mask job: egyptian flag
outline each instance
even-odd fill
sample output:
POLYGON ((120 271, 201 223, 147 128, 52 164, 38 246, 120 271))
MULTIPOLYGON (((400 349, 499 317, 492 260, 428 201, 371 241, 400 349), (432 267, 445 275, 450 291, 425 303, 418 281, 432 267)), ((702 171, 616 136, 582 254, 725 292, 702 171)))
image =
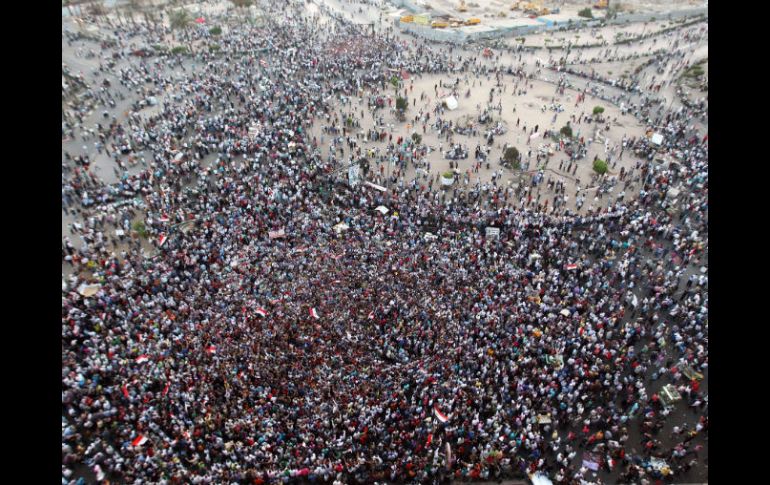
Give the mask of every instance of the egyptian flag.
POLYGON ((433 433, 429 434, 427 439, 425 447, 429 447, 432 442, 433 438, 433 433))
POLYGON ((169 388, 169 384, 168 381, 165 385, 164 390, 163 388, 162 395, 164 396, 168 394, 169 388))
POLYGON ((260 65, 265 68, 269 67, 268 66, 268 63, 263 59, 260 59, 260 65))
POLYGON ((129 399, 130 397, 127 387, 127 384, 124 384, 121 388, 122 392, 125 397, 125 398, 129 399))
POLYGON ((318 319, 320 318, 315 308, 311 308, 310 310, 310 314, 314 319, 318 319))
POLYGON ((267 315, 267 311, 264 308, 260 307, 256 309, 256 313, 261 316, 264 317, 268 316, 267 315))
POLYGON ((163 234, 161 234, 158 241, 159 247, 162 247, 167 240, 168 239, 167 235, 163 234))
POLYGON ((141 446, 147 442, 148 438, 142 435, 140 435, 132 441, 132 446, 135 447, 141 446))
POLYGON ((577 269, 578 265, 576 264, 567 264, 566 266, 565 264, 565 269, 568 270, 573 270, 577 269))
POLYGON ((434 413, 436 417, 440 422, 445 423, 448 421, 448 417, 444 414, 438 409, 438 405, 434 405, 434 413))
POLYGON ((144 354, 136 358, 135 361, 138 365, 139 364, 149 361, 149 359, 150 359, 148 355, 144 354))
POLYGON ((216 347, 213 345, 210 346, 206 348, 206 352, 210 354, 215 354, 216 352, 216 347))
POLYGON ((374 316, 374 311, 373 311, 368 314, 368 318, 369 320, 373 320, 375 315, 374 316))
POLYGON ((163 214, 159 219, 160 222, 164 222, 164 223, 169 221, 169 219, 167 215, 163 214))

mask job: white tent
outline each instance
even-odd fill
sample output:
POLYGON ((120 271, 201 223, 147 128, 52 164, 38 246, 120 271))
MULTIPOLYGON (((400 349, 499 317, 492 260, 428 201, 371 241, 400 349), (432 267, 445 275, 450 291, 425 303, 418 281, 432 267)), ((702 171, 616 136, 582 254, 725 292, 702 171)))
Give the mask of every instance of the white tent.
POLYGON ((381 205, 382 206, 378 206, 375 210, 380 212, 382 215, 386 215, 387 214, 389 210, 385 207, 381 205))
POLYGON ((449 110, 454 110, 458 108, 458 103, 455 97, 454 96, 450 96, 446 98, 445 97, 445 101, 449 110))
POLYGON ((656 133, 652 135, 651 139, 652 143, 659 146, 662 144, 663 140, 663 135, 658 133, 656 133))

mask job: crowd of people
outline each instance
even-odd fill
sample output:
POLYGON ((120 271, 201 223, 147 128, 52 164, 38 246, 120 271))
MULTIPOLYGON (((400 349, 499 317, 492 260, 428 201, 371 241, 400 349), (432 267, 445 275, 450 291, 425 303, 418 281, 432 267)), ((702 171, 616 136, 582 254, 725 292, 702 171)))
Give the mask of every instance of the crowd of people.
MULTIPOLYGON (((418 163, 428 148, 413 139, 389 139, 380 153, 368 153, 351 131, 354 115, 390 81, 388 69, 476 76, 476 61, 426 44, 408 44, 387 33, 369 34, 321 9, 332 21, 323 27, 304 14, 305 2, 289 2, 287 15, 264 3, 259 7, 288 20, 265 27, 243 24, 214 39, 206 28, 176 34, 199 48, 192 60, 172 57, 130 58, 131 45, 143 38, 149 46, 163 37, 163 27, 125 26, 113 30, 117 43, 102 56, 119 61, 113 69, 102 63, 99 72, 114 74, 111 86, 92 87, 90 100, 106 106, 165 92, 173 93, 155 114, 142 117, 136 109, 87 128, 83 111, 65 112, 62 136, 82 140, 115 160, 117 183, 103 183, 88 155, 64 155, 62 200, 65 212, 78 218, 62 245, 63 266, 69 272, 62 300, 62 485, 84 480, 79 469, 87 465, 99 482, 136 483, 437 483, 449 479, 474 480, 523 477, 540 471, 559 484, 600 482, 595 466, 642 484, 666 476, 681 477, 702 461, 699 443, 708 432, 708 398, 699 381, 684 374, 683 367, 708 375, 708 138, 693 135, 687 109, 660 114, 667 138, 661 148, 672 162, 662 165, 647 153, 655 149, 643 138, 628 146, 646 157, 629 178, 641 188, 639 196, 577 210, 555 204, 565 188, 537 177, 514 188, 497 181, 463 190, 434 184, 427 175, 408 181, 404 169, 388 175, 393 183, 350 186, 336 176, 339 166, 364 154, 374 160, 418 163), (671 410, 656 390, 664 383, 675 386, 692 410, 692 424, 678 424, 668 439, 659 434, 671 410), (333 137, 327 157, 316 134, 333 137), (349 124, 336 117, 339 106, 351 112, 349 124), (205 48, 216 40, 222 52, 205 48)), ((502 69, 498 73, 503 84, 521 78, 502 69)), ((393 132, 386 127, 368 134, 380 141, 393 132)))

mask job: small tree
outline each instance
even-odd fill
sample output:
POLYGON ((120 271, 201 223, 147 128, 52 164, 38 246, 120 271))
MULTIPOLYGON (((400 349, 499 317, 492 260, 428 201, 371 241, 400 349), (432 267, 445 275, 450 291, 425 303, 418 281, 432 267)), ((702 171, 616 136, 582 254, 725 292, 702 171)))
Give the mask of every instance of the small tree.
POLYGON ((408 107, 408 101, 404 98, 399 96, 396 100, 396 109, 402 112, 405 111, 408 107))
POLYGON ((564 136, 568 138, 572 138, 573 134, 572 128, 568 124, 563 127, 562 127, 560 131, 564 136))
POLYGON ((148 233, 145 225, 143 221, 138 221, 133 224, 133 228, 140 237, 145 239, 148 237, 148 233))
POLYGON ((421 134, 415 132, 416 133, 413 133, 411 139, 412 137, 413 142, 417 145, 421 144, 422 140, 422 135, 419 135, 421 134))
POLYGON ((209 33, 214 36, 218 36, 222 34, 222 28, 218 26, 216 26, 209 29, 209 33))
POLYGON ((514 147, 509 147, 505 150, 503 158, 506 165, 515 169, 520 169, 520 155, 518 150, 514 147))
POLYGON ((605 111, 603 107, 599 106, 595 106, 593 109, 593 114, 596 115, 600 115, 605 111))
POLYGON ((578 12, 578 16, 591 19, 593 18, 592 12, 590 8, 584 8, 578 12))
POLYGON ((594 171, 595 171, 601 175, 605 174, 608 170, 608 166, 606 161, 599 159, 598 159, 593 162, 593 167, 594 171))
POLYGON ((396 77, 395 75, 391 77, 390 82, 394 88, 394 89, 398 89, 399 84, 399 80, 397 76, 396 77))

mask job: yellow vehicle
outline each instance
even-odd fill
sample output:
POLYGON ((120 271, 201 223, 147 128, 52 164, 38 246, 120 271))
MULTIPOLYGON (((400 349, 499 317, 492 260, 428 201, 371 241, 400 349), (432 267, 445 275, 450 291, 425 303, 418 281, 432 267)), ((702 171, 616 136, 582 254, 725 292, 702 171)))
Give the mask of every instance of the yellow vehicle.
POLYGON ((465 25, 476 25, 480 23, 480 19, 476 18, 470 18, 465 21, 465 25))
POLYGON ((597 0, 593 7, 596 9, 604 9, 608 8, 609 0, 597 0))
POLYGON ((431 27, 434 28, 445 28, 449 26, 448 22, 442 21, 432 21, 431 23, 431 27))
POLYGON ((460 12, 465 12, 468 10, 466 4, 465 0, 460 0, 460 3, 457 9, 460 12))
POLYGON ((414 22, 414 16, 412 15, 405 15, 407 16, 403 16, 400 18, 400 22, 406 23, 410 23, 414 22))

